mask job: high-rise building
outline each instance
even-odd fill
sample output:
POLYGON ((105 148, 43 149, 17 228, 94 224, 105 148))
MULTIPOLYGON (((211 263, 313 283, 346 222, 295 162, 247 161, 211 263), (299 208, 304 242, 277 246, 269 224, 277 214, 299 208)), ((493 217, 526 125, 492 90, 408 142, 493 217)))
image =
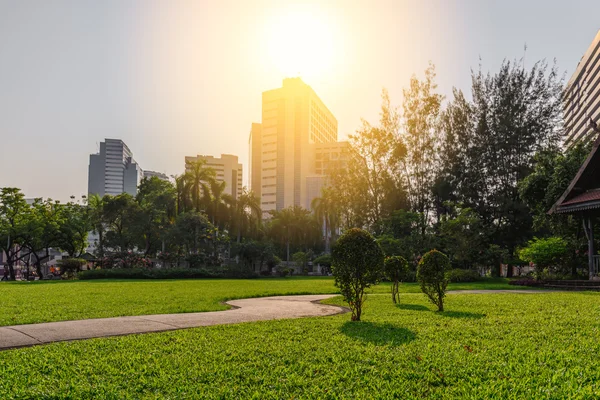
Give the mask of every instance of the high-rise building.
POLYGON ((122 140, 114 139, 105 139, 105 141, 100 143, 99 153, 90 155, 90 161, 88 173, 88 194, 96 194, 101 196, 108 195, 116 195, 124 193, 128 193, 135 196, 137 192, 137 188, 143 176, 143 171, 133 158, 133 154, 126 144, 122 140))
POLYGON ((593 137, 594 139, 597 135, 590 126, 592 120, 600 126, 600 32, 599 30, 593 41, 578 64, 576 70, 567 84, 564 93, 564 101, 563 105, 565 136, 565 144, 569 147, 581 141, 588 142, 593 137))
POLYGON ((312 89, 299 78, 284 78, 282 88, 267 91, 262 93, 262 124, 253 123, 250 137, 250 152, 251 166, 250 181, 253 192, 260 197, 262 210, 266 213, 295 205, 307 207, 311 200, 307 186, 307 177, 315 174, 315 144, 332 143, 337 142, 337 120, 312 89))
POLYGON ((215 176, 217 181, 226 183, 225 192, 235 199, 241 194, 243 186, 243 169, 242 164, 238 162, 238 156, 226 154, 221 154, 220 158, 204 155, 198 155, 195 157, 185 157, 186 169, 189 162, 195 162, 199 160, 204 160, 206 167, 213 168, 215 171, 215 176))

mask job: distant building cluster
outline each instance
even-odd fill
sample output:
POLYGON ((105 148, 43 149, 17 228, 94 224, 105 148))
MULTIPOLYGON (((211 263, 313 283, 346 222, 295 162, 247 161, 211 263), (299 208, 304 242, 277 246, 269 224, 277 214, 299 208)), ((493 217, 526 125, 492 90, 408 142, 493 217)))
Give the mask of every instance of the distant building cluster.
MULTIPOLYGON (((310 210, 312 200, 321 195, 321 190, 327 183, 327 177, 334 168, 344 168, 349 158, 349 143, 344 141, 338 142, 338 121, 309 85, 298 78, 283 79, 283 87, 263 92, 262 97, 262 122, 252 124, 249 141, 250 153, 250 188, 260 199, 261 209, 266 213, 292 206, 300 206, 310 210)), ((141 179, 155 177, 169 181, 167 174, 142 169, 133 157, 133 153, 123 141, 118 139, 107 139, 100 143, 99 153, 90 155, 88 193, 102 196, 128 193, 135 196, 141 179)), ((190 162, 203 160, 206 167, 213 168, 217 182, 225 182, 225 192, 236 199, 243 191, 243 167, 236 155, 222 153, 220 157, 201 155, 185 157, 186 169, 190 162)))
POLYGON ((133 196, 137 195, 137 189, 142 179, 146 177, 156 176, 167 181, 169 178, 164 174, 152 171, 144 171, 134 159, 133 154, 129 148, 122 140, 116 139, 105 139, 105 141, 100 143, 99 153, 95 154, 91 154, 88 171, 88 195, 95 194, 100 196, 109 195, 118 195, 123 193, 127 193, 133 196))
POLYGON ((265 213, 293 206, 299 206, 309 209, 313 199, 321 195, 321 189, 326 183, 327 176, 334 166, 343 166, 347 160, 349 152, 349 143, 337 141, 338 121, 313 90, 299 78, 284 78, 282 88, 267 91, 262 93, 262 122, 252 124, 249 140, 250 154, 250 188, 260 198, 261 208, 265 213))

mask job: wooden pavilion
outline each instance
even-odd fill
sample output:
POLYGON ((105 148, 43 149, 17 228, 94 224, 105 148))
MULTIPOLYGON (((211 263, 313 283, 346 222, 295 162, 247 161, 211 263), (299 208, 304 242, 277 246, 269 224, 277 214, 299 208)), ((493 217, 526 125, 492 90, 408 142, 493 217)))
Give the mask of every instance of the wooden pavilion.
MULTIPOLYGON (((572 214, 582 218, 584 231, 588 242, 588 255, 589 279, 591 280, 599 276, 600 256, 595 254, 594 245, 594 235, 593 222, 600 214, 600 135, 594 143, 592 150, 575 177, 571 182, 568 187, 549 212, 549 214, 555 213, 560 214, 572 214)), ((598 128, 592 123, 594 130, 598 132, 598 128)))

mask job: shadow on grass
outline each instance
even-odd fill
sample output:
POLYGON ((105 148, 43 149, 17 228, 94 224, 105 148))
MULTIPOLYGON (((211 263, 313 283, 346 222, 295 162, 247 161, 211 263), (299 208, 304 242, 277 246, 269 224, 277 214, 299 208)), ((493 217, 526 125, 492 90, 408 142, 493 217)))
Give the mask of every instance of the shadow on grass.
POLYGON ((406 310, 419 311, 429 311, 431 310, 427 307, 423 305, 414 304, 410 304, 398 303, 400 304, 396 304, 396 307, 400 309, 406 310))
POLYGON ((387 324, 367 322, 346 322, 340 329, 341 332, 347 336, 353 339, 378 345, 384 345, 399 346, 407 343, 415 339, 416 335, 411 331, 405 328, 387 324))
POLYGON ((440 315, 446 317, 457 318, 476 319, 480 319, 485 317, 486 315, 485 314, 477 313, 466 312, 456 311, 445 311, 437 313, 440 315))

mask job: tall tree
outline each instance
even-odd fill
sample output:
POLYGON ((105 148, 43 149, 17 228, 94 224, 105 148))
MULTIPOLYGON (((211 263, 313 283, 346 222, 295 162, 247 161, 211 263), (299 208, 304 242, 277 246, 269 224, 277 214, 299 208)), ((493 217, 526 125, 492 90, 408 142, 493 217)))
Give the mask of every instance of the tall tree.
POLYGON ((21 252, 23 248, 24 237, 27 231, 27 225, 30 211, 30 207, 25 200, 22 192, 17 188, 2 188, 0 191, 0 247, 4 251, 6 258, 5 263, 9 270, 10 279, 15 281, 15 275, 14 264, 24 256, 21 252))
POLYGON ((443 97, 435 92, 437 85, 435 81, 435 68, 431 63, 425 72, 425 78, 421 81, 413 76, 410 81, 410 86, 403 91, 404 96, 403 109, 403 139, 406 145, 407 156, 403 158, 407 188, 412 209, 422 216, 421 229, 424 234, 432 202, 431 196, 437 167, 439 162, 438 152, 439 142, 439 120, 441 104, 443 97))
POLYGON ((203 211, 202 201, 203 199, 203 194, 208 190, 206 186, 211 180, 215 178, 215 173, 214 169, 206 167, 206 163, 205 160, 200 159, 196 161, 186 161, 186 171, 184 175, 184 179, 190 193, 193 205, 197 212, 203 211))
POLYGON ((373 126, 363 119, 362 127, 354 134, 350 135, 351 155, 347 168, 332 172, 332 184, 335 195, 343 203, 342 207, 346 210, 351 210, 351 214, 346 214, 344 218, 350 225, 367 227, 377 233, 382 230, 380 223, 384 215, 398 208, 406 207, 405 189, 403 185, 403 175, 400 162, 406 155, 406 148, 403 141, 399 135, 399 116, 397 111, 391 104, 387 91, 383 89, 380 119, 378 126, 373 126))
POLYGON ((314 199, 311 203, 311 207, 313 210, 317 219, 322 226, 324 233, 325 249, 325 253, 329 254, 331 250, 331 246, 330 245, 332 238, 337 231, 339 224, 339 215, 340 213, 338 204, 333 190, 326 187, 322 189, 321 196, 314 199))

